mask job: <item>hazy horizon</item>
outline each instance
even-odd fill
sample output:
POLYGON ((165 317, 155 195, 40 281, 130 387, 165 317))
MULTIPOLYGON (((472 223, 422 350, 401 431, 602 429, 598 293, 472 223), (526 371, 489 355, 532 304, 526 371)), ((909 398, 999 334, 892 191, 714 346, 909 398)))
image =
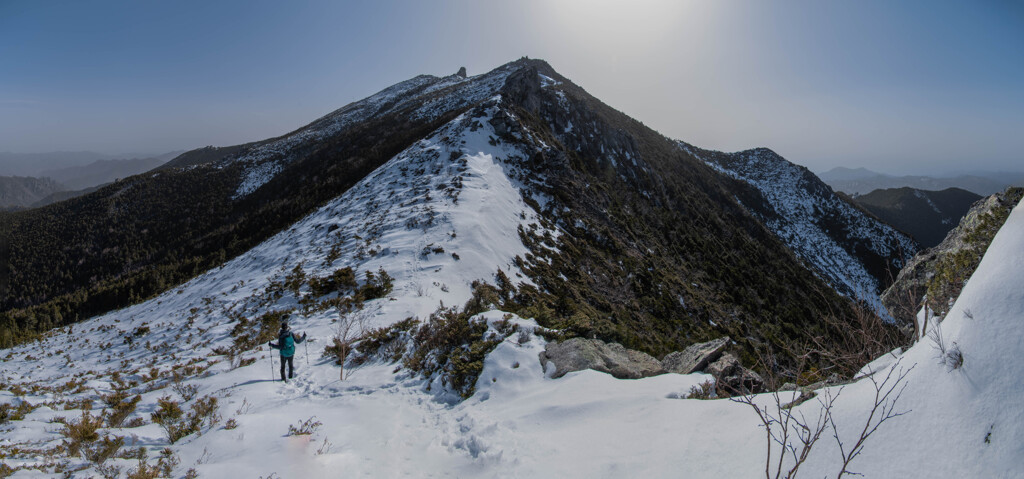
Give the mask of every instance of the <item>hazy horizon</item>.
POLYGON ((94 151, 118 158, 256 141, 289 132, 335 109, 418 74, 449 75, 464 65, 473 76, 523 56, 541 59, 598 98, 668 136, 710 149, 734 151, 763 146, 819 173, 837 166, 863 167, 886 174, 946 174, 957 171, 1020 171, 1024 146, 1024 62, 1024 8, 1010 2, 975 4, 924 2, 833 4, 805 1, 769 5, 764 3, 647 1, 531 1, 503 3, 452 1, 429 5, 411 1, 363 3, 309 2, 174 2, 2 2, 0 10, 0 152, 94 151))

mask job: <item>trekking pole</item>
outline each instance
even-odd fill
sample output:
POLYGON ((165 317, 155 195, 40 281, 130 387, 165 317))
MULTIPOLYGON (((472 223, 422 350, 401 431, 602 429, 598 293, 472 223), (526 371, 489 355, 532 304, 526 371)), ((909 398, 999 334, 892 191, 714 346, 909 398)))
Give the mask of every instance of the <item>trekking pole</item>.
POLYGON ((271 365, 271 371, 272 381, 275 381, 274 376, 273 372, 274 372, 273 352, 273 348, 268 345, 268 348, 270 352, 269 357, 270 355, 271 365))
POLYGON ((309 366, 308 355, 308 342, 304 341, 303 344, 304 344, 305 352, 307 367, 309 366))

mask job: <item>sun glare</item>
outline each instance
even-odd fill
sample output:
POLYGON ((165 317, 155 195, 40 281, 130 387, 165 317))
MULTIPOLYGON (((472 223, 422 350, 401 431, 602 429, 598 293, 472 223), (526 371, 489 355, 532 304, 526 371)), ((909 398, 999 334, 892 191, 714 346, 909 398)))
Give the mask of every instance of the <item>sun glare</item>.
POLYGON ((591 41, 600 42, 612 41, 621 42, 633 47, 649 45, 663 40, 684 23, 692 2, 667 0, 650 0, 627 2, 608 0, 566 0, 547 3, 549 13, 556 22, 569 33, 591 41))

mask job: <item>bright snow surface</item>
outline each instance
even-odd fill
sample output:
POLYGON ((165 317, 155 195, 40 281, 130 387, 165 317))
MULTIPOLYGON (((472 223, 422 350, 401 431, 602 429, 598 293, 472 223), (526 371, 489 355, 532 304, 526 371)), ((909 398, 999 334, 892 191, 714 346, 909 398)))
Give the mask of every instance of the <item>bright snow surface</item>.
MULTIPOLYGON (((187 383, 219 398, 222 421, 201 435, 190 435, 170 447, 181 459, 176 478, 193 466, 201 477, 473 477, 758 477, 764 474, 765 434, 749 406, 725 400, 678 399, 709 376, 668 374, 640 380, 619 380, 595 371, 574 372, 558 379, 548 379, 537 360, 545 340, 532 334, 523 345, 513 335, 488 356, 474 396, 460 402, 440 387, 387 363, 367 363, 340 382, 336 365, 318 355, 332 332, 331 312, 293 319, 293 327, 319 340, 297 349, 297 378, 287 383, 270 381, 272 357, 266 349, 245 354, 257 362, 232 370, 223 360, 187 383), (323 424, 311 436, 286 436, 289 426, 314 417, 323 424), (238 428, 224 429, 228 419, 237 420, 238 428)), ((515 279, 512 257, 525 252, 515 229, 536 219, 521 197, 506 159, 528 153, 488 141, 493 133, 483 117, 475 131, 465 115, 401 154, 341 197, 243 256, 153 300, 57 331, 44 341, 15 348, 3 353, 1 402, 52 403, 0 427, 0 447, 50 448, 62 440, 53 417, 78 418, 82 411, 58 406, 56 400, 92 398, 110 390, 109 372, 143 368, 139 375, 194 359, 210 362, 210 349, 231 343, 225 310, 245 310, 249 316, 296 303, 291 294, 268 306, 256 303, 265 286, 301 262, 308 273, 321 274, 347 264, 361 271, 383 268, 397 278, 391 297, 368 303, 364 315, 373 327, 416 315, 423 318, 439 304, 461 304, 468 296, 470 280, 490 278, 499 267, 515 279), (57 386, 77 377, 87 380, 83 392, 12 393, 13 385, 57 386), (457 202, 436 185, 463 175, 457 202), (122 338, 144 324, 151 328, 128 346, 122 338), (328 266, 324 261, 332 245, 341 244, 340 257, 328 266), (422 252, 428 245, 443 246, 445 253, 422 252)), ((884 377, 890 367, 910 369, 896 411, 908 413, 883 423, 850 468, 869 477, 1018 477, 1024 473, 1024 364, 1018 357, 1024 346, 1024 209, 1015 209, 940 329, 948 348, 955 342, 966 359, 958 370, 939 364, 933 341, 924 339, 898 358, 880 358, 874 378, 884 377)), ((866 421, 875 390, 869 380, 845 386, 833 409, 841 437, 848 446, 866 421)), ((827 432, 800 471, 803 477, 835 476, 840 456, 827 432)), ((168 442, 155 424, 106 431, 129 438, 126 445, 150 447, 150 463, 168 442)), ((146 392, 134 416, 148 420, 160 395, 177 396, 167 388, 146 392)), ((11 467, 45 463, 48 459, 39 453, 1 459, 11 467)), ((796 409, 811 419, 819 412, 818 402, 810 400, 796 409)), ((136 461, 115 458, 108 463, 130 470, 136 461)), ((49 476, 30 469, 17 471, 15 477, 49 476)), ((492 323, 504 314, 493 310, 479 317, 492 323)), ((530 329, 531 319, 511 318, 530 329)), ((95 469, 84 469, 77 475, 88 478, 95 469)), ((167 384, 166 377, 141 386, 167 384)), ((71 465, 89 465, 84 459, 74 458, 71 465)), ((754 399, 769 404, 770 394, 754 399)))

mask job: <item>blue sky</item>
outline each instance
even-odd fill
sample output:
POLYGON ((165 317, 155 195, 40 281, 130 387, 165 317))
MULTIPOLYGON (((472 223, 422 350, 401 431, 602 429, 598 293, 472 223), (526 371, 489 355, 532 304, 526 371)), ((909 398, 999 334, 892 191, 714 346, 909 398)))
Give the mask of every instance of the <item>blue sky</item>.
POLYGON ((733 151, 762 145, 817 171, 837 166, 862 166, 890 173, 931 173, 961 170, 1024 170, 1024 7, 1020 2, 738 1, 414 1, 340 2, 330 1, 0 1, 0 151, 31 152, 85 149, 113 154, 152 153, 257 140, 285 133, 341 106, 417 74, 447 75, 465 65, 472 76, 525 55, 546 60, 557 70, 599 98, 665 134, 707 148, 733 151))

